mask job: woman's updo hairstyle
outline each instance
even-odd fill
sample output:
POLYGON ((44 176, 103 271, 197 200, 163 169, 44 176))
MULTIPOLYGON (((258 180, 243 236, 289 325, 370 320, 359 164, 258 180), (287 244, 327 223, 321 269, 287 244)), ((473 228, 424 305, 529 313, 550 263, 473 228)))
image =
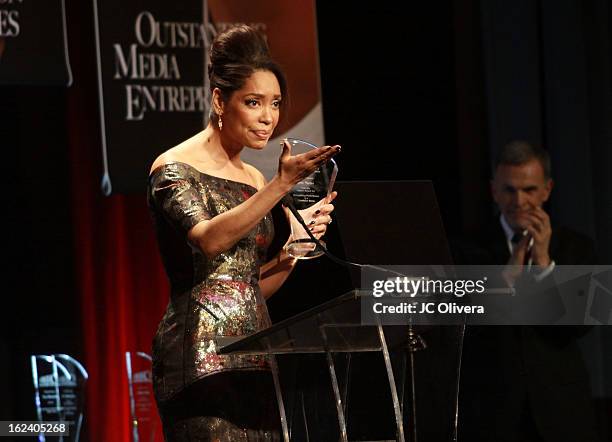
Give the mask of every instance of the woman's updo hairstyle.
MULTIPOLYGON (((216 87, 220 90, 223 101, 227 102, 233 93, 243 87, 247 79, 256 71, 262 70, 272 72, 276 77, 279 83, 283 100, 286 101, 287 95, 287 85, 285 76, 281 68, 270 56, 268 45, 262 34, 247 25, 238 25, 227 30, 217 36, 212 43, 208 68, 208 73, 211 93, 216 87)), ((218 116, 213 108, 211 110, 211 119, 215 124, 218 120, 218 116)))

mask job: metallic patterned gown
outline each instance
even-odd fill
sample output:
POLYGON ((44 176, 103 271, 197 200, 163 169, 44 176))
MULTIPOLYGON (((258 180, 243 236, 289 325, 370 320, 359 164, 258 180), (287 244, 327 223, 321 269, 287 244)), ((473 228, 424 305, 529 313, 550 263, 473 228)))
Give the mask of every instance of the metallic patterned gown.
POLYGON ((277 432, 264 430, 253 417, 260 413, 267 420, 274 411, 267 397, 273 395, 268 358, 264 356, 228 356, 216 354, 215 337, 247 335, 270 325, 269 315, 258 285, 260 267, 273 236, 273 224, 269 214, 246 236, 224 253, 209 259, 187 241, 187 231, 199 222, 210 219, 235 207, 253 195, 258 190, 250 185, 205 174, 185 163, 175 162, 157 167, 150 176, 147 196, 163 261, 171 286, 170 302, 153 341, 153 378, 154 388, 168 440, 249 440, 276 440, 277 432), (270 391, 257 391, 270 384, 270 391), (249 399, 254 391, 259 398, 249 399))

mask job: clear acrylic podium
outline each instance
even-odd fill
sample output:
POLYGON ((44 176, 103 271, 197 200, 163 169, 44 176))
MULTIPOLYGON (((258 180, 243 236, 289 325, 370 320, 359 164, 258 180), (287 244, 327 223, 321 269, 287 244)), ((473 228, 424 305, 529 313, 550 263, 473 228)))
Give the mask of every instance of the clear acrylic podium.
MULTIPOLYGON (((365 291, 354 290, 247 337, 219 337, 216 342, 220 353, 285 355, 324 354, 329 376, 316 379, 319 388, 326 384, 332 391, 338 431, 323 440, 354 440, 348 432, 347 410, 353 390, 358 389, 362 393, 372 386, 372 382, 351 382, 351 355, 362 353, 379 353, 385 368, 374 374, 379 380, 379 387, 385 386, 390 394, 390 411, 394 424, 394 438, 376 436, 376 440, 404 442, 456 440, 458 379, 463 327, 456 326, 389 326, 361 324, 361 297, 368 295, 365 291)), ((291 387, 282 388, 277 369, 273 366, 284 440, 322 440, 309 437, 306 427, 306 436, 294 437, 285 407, 286 398, 296 396, 291 387)), ((305 421, 309 412, 301 403, 305 421)), ((372 407, 381 408, 385 404, 373 403, 372 407)), ((380 423, 374 420, 370 425, 377 427, 380 423)))
MULTIPOLYGON (((280 368, 275 379, 285 439, 293 442, 362 441, 443 442, 456 441, 458 418, 458 386, 464 326, 413 325, 395 326, 361 325, 361 299, 367 292, 352 290, 248 337, 219 339, 217 343, 221 353, 265 353, 273 355, 280 368), (292 371, 300 375, 287 376, 292 371)), ((332 251, 342 249, 348 261, 380 265, 451 265, 452 261, 433 186, 430 181, 366 181, 362 182, 336 182, 336 189, 341 197, 334 201, 334 223, 330 227, 328 245, 332 251), (342 247, 333 247, 335 228, 342 247)), ((336 274, 311 273, 315 283, 290 296, 308 296, 317 289, 316 299, 331 299, 320 291, 330 278, 337 280, 342 269, 338 268, 336 274)), ((361 287, 361 274, 351 274, 351 287, 361 287)), ((346 291, 340 289, 329 296, 346 291)))

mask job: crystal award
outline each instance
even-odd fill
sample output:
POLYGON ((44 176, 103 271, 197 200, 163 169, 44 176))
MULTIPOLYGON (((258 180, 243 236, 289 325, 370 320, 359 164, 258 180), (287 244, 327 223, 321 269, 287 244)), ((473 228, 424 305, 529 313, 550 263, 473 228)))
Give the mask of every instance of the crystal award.
POLYGON ((132 437, 132 442, 155 442, 157 433, 160 433, 161 425, 156 408, 152 384, 152 359, 150 355, 142 352, 126 352, 126 366, 128 381, 132 437))
POLYGON ((32 355, 31 359, 36 411, 39 422, 58 421, 68 424, 69 436, 46 436, 42 433, 38 437, 38 442, 53 441, 67 442, 71 441, 78 442, 83 424, 83 414, 85 399, 85 387, 88 377, 86 370, 77 360, 67 354, 55 354, 51 355, 32 355))
MULTIPOLYGON (((319 202, 327 203, 327 199, 332 191, 338 171, 337 163, 332 158, 318 168, 310 175, 295 185, 289 192, 293 199, 294 205, 298 212, 306 214, 319 202)), ((313 241, 304 228, 298 221, 293 214, 290 214, 291 241, 286 246, 287 253, 291 256, 300 259, 310 259, 318 257, 324 253, 324 249, 320 247, 313 241)), ((318 147, 308 142, 294 138, 285 138, 291 145, 291 155, 301 154, 318 147)), ((324 246, 324 241, 318 240, 324 246)))

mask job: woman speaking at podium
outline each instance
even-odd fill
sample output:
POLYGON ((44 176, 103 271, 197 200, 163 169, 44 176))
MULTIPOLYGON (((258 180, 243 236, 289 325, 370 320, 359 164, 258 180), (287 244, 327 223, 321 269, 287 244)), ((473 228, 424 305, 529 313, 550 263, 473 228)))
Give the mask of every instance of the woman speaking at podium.
MULTIPOLYGON (((243 441, 278 440, 280 424, 269 360, 266 356, 218 355, 214 337, 247 335, 270 325, 265 300, 283 284, 296 261, 282 250, 271 262, 265 262, 266 250, 274 234, 270 211, 296 183, 305 178, 339 151, 340 146, 324 146, 292 157, 289 143, 283 143, 276 176, 267 182, 256 168, 241 161, 240 154, 244 147, 262 150, 272 135, 287 97, 286 82, 283 72, 271 58, 264 37, 244 24, 219 34, 212 44, 208 73, 212 100, 210 122, 204 130, 160 155, 152 164, 147 196, 164 265, 171 284, 170 302, 153 341, 153 383, 167 441, 243 441)), ((319 237, 325 233, 333 205, 323 202, 309 213, 310 229, 319 237)))

